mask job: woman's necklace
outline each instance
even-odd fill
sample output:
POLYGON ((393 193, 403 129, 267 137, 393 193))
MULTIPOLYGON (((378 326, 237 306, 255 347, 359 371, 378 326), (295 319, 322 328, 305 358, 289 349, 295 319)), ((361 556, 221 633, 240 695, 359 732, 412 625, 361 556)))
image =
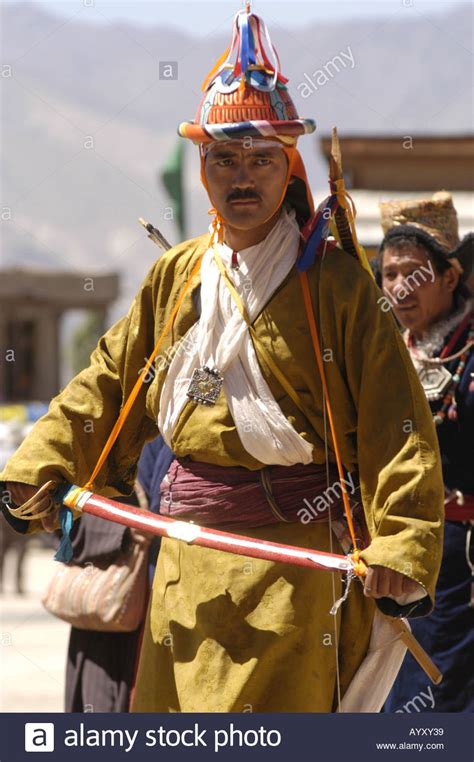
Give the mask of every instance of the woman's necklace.
POLYGON ((406 334, 405 340, 429 402, 433 402, 442 399, 442 406, 432 417, 437 426, 442 424, 447 416, 449 420, 457 420, 455 393, 461 379, 470 349, 474 344, 474 320, 470 315, 466 315, 450 340, 437 359, 423 356, 416 350, 414 337, 409 330, 406 334), (449 354, 467 325, 471 321, 467 344, 454 354, 449 354), (459 357, 459 361, 452 375, 444 366, 444 363, 450 362, 459 357))

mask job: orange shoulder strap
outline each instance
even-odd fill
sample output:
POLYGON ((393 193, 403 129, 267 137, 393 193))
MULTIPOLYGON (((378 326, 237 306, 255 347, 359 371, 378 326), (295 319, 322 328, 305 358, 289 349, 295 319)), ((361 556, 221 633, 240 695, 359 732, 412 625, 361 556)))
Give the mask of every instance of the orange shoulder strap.
POLYGON ((307 272, 300 272, 300 279, 302 287, 305 307, 317 363, 321 378, 330 428, 341 486, 345 513, 353 547, 353 552, 352 556, 355 564, 354 573, 363 577, 366 572, 366 566, 360 558, 360 554, 353 524, 349 501, 345 485, 342 461, 336 435, 334 420, 332 410, 321 352, 313 305, 310 292, 307 272))
POLYGON ((193 278, 199 270, 203 256, 201 255, 198 260, 185 284, 173 309, 153 350, 128 397, 110 434, 107 440, 91 475, 83 489, 91 490, 94 480, 101 469, 122 428, 132 406, 140 390, 144 379, 158 352, 163 340, 172 326, 178 311, 189 288, 189 286, 193 278))

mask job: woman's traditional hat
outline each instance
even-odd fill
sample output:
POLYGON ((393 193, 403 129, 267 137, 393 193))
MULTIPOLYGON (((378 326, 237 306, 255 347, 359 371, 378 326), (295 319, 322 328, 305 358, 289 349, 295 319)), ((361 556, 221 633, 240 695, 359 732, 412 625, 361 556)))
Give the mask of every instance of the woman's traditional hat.
POLYGON ((385 234, 389 229, 398 225, 411 225, 423 230, 431 236, 443 247, 449 251, 453 250, 460 242, 458 230, 458 221, 451 194, 445 191, 434 193, 431 199, 394 200, 380 203, 381 217, 381 223, 385 234))
POLYGON ((313 119, 300 119, 286 86, 288 81, 282 74, 278 55, 272 43, 264 21, 250 11, 250 3, 235 15, 231 43, 204 80, 202 87, 204 94, 194 122, 182 122, 178 128, 178 134, 200 144, 246 137, 278 138, 287 143, 294 144, 296 138, 302 134, 315 132, 316 125, 313 119))
POLYGON ((394 200, 380 203, 381 223, 385 236, 381 246, 382 250, 390 241, 399 236, 412 235, 422 245, 441 254, 450 264, 458 270, 464 280, 468 279, 472 268, 473 246, 473 237, 472 233, 467 234, 461 242, 459 235, 457 214, 453 202, 452 195, 446 191, 438 191, 429 199, 394 200))

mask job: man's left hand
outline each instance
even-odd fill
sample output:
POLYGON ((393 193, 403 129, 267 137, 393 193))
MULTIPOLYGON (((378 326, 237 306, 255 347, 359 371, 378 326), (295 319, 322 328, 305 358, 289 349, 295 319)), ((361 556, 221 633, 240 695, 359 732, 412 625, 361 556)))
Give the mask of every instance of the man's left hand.
POLYGON ((404 594, 415 592, 419 586, 417 582, 403 574, 386 567, 374 565, 369 567, 364 585, 364 595, 367 597, 379 598, 389 596, 398 597, 404 594))

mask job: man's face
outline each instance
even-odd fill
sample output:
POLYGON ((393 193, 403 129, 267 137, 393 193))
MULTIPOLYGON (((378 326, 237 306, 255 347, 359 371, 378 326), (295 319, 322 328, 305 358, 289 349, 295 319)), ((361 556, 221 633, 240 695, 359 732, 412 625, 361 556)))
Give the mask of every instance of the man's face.
POLYGON ((396 317, 404 328, 408 328, 418 334, 423 334, 435 321, 449 313, 452 305, 453 291, 457 283, 457 276, 451 267, 442 274, 437 273, 425 249, 412 244, 408 244, 400 249, 388 247, 384 250, 382 268, 382 288, 391 300, 396 317))
POLYGON ((288 168, 287 158, 282 148, 270 144, 266 147, 261 145, 245 147, 243 141, 227 141, 213 147, 205 157, 205 173, 212 202, 223 219, 234 228, 245 230, 256 228, 269 219, 277 210, 284 189, 288 168))

